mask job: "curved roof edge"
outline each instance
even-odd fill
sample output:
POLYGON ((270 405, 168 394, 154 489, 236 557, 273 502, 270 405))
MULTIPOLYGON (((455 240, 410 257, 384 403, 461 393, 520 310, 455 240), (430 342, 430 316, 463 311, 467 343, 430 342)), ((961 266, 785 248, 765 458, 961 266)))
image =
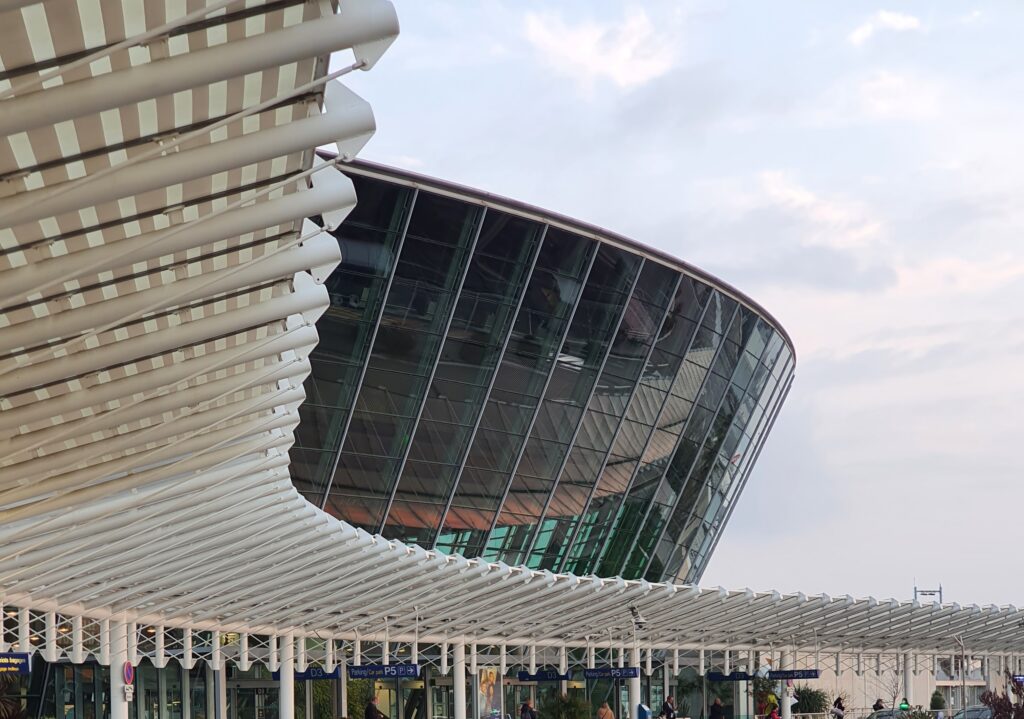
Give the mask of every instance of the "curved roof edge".
MULTIPOLYGON (((337 165, 343 171, 352 171, 365 176, 376 176, 479 202, 505 211, 535 219, 632 250, 710 284, 756 312, 773 326, 783 337, 793 355, 794 366, 797 357, 794 343, 788 332, 775 316, 754 299, 731 284, 692 264, 665 252, 611 230, 524 202, 468 186, 403 169, 361 159, 357 159, 337 165)), ((318 150, 320 157, 335 159, 335 153, 318 150)))

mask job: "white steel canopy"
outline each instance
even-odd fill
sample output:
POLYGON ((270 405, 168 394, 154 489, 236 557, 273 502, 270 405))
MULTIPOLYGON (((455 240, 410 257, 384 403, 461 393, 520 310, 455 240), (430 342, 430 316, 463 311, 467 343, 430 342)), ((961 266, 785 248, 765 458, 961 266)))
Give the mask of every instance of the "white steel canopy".
MULTIPOLYGON (((949 651, 957 635, 975 653, 1024 653, 1021 613, 1015 607, 965 607, 723 590, 556 574, 438 554, 366 534, 325 514, 302 499, 290 483, 287 462, 318 318, 329 302, 321 283, 339 260, 337 242, 301 218, 321 214, 328 228, 337 225, 356 199, 343 176, 314 163, 313 147, 336 142, 342 160, 352 157, 374 130, 368 106, 327 75, 330 52, 352 49, 355 68, 370 68, 398 32, 393 10, 384 0, 329 2, 216 2, 191 14, 176 0, 146 0, 104 7, 101 20, 88 0, 0 0, 0 454, 0 604, 15 608, 0 621, 17 624, 21 648, 41 647, 55 658, 66 625, 78 660, 110 619, 158 627, 156 655, 165 651, 165 628, 175 628, 187 664, 193 632, 240 633, 239 662, 259 653, 273 663, 276 636, 575 647, 622 646, 633 638, 649 650, 789 647, 806 651, 949 651), (646 616, 643 628, 631 624, 630 606, 646 616)), ((323 661, 334 662, 330 640, 323 661)))

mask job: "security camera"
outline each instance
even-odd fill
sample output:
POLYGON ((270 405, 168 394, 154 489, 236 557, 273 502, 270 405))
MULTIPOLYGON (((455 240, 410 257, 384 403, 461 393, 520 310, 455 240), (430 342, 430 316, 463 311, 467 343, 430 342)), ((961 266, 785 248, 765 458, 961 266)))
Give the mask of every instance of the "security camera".
POLYGON ((638 608, 634 605, 630 605, 629 609, 631 613, 634 624, 637 628, 642 628, 646 625, 646 621, 641 614, 638 608))

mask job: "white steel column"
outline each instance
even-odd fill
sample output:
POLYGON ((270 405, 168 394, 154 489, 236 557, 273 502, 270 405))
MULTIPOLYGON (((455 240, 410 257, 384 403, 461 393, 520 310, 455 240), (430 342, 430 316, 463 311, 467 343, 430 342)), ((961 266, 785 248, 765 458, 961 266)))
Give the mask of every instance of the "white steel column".
POLYGON ((181 666, 181 719, 192 719, 191 705, 190 671, 186 668, 181 666))
POLYGON ((228 719, 228 705, 226 679, 226 670, 222 667, 218 670, 209 670, 208 675, 212 678, 215 689, 215 715, 216 719, 228 719))
MULTIPOLYGON (((783 689, 780 698, 781 705, 780 712, 781 719, 791 719, 792 713, 792 705, 790 702, 792 691, 791 687, 783 680, 783 689)), ((791 669, 792 661, 792 653, 788 650, 782 650, 780 653, 780 669, 785 670, 791 669)))
POLYGON ((347 673, 348 664, 347 655, 347 650, 341 649, 341 656, 339 661, 340 677, 340 717, 349 717, 348 706, 348 688, 347 684, 348 680, 347 673))
POLYGON ((453 664, 452 671, 453 685, 454 719, 466 719, 466 662, 464 641, 460 640, 453 642, 453 664))
POLYGON ((640 663, 641 663, 640 650, 638 646, 634 646, 631 651, 631 658, 630 665, 636 669, 636 676, 628 678, 628 694, 630 706, 629 711, 629 716, 633 719, 639 719, 639 711, 638 706, 641 700, 641 692, 640 663))
POLYGON ((905 652, 902 657, 903 667, 903 691, 904 697, 911 707, 914 707, 913 688, 913 658, 911 652, 905 652))
POLYGON ((109 632, 110 648, 110 719, 128 719, 129 713, 129 706, 125 696, 123 669, 128 657, 127 627, 124 621, 111 619, 109 632))
POLYGON ((295 689, 295 645, 294 636, 289 634, 281 638, 281 657, 279 673, 279 719, 294 719, 295 689))

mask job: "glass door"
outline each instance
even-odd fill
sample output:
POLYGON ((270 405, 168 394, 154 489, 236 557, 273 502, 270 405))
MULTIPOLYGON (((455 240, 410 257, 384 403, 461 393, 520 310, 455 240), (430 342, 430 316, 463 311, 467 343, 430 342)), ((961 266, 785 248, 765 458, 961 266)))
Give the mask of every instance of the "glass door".
POLYGON ((238 686, 231 689, 229 693, 229 719, 275 719, 278 715, 278 690, 267 687, 256 687, 238 686))
POLYGON ((453 719, 454 713, 454 695, 452 685, 432 683, 430 688, 432 719, 453 719))

